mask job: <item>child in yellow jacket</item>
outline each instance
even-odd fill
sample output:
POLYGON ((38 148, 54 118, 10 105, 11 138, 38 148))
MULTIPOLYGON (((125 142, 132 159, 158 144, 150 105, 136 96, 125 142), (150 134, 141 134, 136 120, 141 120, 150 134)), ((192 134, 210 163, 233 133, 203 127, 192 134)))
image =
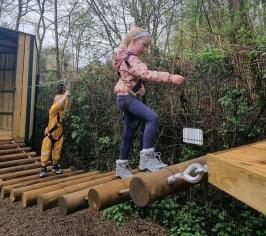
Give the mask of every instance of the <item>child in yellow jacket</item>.
POLYGON ((47 127, 45 130, 45 138, 43 139, 41 151, 41 163, 42 165, 40 173, 41 178, 47 176, 47 169, 46 165, 51 155, 52 155, 53 165, 52 170, 58 174, 64 173, 60 166, 58 162, 60 158, 61 151, 63 143, 63 127, 62 123, 65 111, 69 112, 70 108, 68 97, 70 93, 68 90, 62 95, 55 95, 54 102, 49 111, 49 122, 47 127))

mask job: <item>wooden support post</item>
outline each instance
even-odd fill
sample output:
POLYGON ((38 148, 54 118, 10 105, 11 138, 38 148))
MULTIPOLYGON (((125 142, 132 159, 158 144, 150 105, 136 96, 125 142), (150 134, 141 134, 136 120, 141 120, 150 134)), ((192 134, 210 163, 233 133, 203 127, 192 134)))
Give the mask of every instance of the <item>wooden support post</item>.
POLYGON ((198 163, 202 165, 206 164, 207 160, 206 155, 202 157, 198 158, 181 163, 174 165, 166 167, 158 171, 154 172, 146 173, 142 173, 142 175, 134 177, 131 181, 129 185, 130 195, 133 201, 137 206, 142 207, 146 206, 148 204, 160 199, 164 197, 175 193, 189 187, 194 185, 183 180, 171 185, 167 184, 167 178, 177 173, 181 173, 190 165, 194 163, 198 163))

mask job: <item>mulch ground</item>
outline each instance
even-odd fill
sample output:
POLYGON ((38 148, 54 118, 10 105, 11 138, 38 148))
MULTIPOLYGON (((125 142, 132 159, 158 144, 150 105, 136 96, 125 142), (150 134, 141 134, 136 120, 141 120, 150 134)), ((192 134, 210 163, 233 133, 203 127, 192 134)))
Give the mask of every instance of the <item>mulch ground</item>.
POLYGON ((103 235, 121 236, 134 235, 168 235, 165 229, 152 221, 134 216, 127 219, 123 226, 118 227, 114 222, 101 220, 100 213, 93 212, 86 209, 67 216, 60 215, 59 210, 56 208, 42 212, 39 212, 35 206, 23 209, 20 202, 12 203, 8 199, 0 200, 0 235, 8 236, 9 235, 43 235, 48 236, 61 235, 69 235, 73 236, 80 235, 94 235, 92 236, 103 235))

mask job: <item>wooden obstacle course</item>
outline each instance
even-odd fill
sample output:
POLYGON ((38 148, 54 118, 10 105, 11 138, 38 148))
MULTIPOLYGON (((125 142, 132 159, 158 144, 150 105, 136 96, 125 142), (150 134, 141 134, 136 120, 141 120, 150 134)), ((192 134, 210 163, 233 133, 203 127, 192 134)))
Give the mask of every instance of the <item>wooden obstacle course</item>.
MULTIPOLYGON (((224 184, 224 182, 233 189, 238 184, 243 183, 246 187, 249 180, 251 184, 256 183, 248 189, 244 189, 248 192, 242 195, 245 197, 249 196, 260 201, 261 206, 264 207, 263 202, 265 202, 265 176, 266 154, 265 141, 254 144, 219 152, 167 167, 155 172, 138 173, 134 169, 134 176, 124 180, 116 179, 114 172, 101 173, 95 172, 73 171, 69 169, 64 170, 63 174, 57 175, 51 171, 51 166, 48 167, 48 177, 41 179, 39 175, 40 168, 34 162, 39 161, 39 157, 29 156, 36 154, 22 144, 17 145, 21 152, 18 152, 13 144, 0 145, 0 150, 3 151, 1 157, 6 160, 0 162, 0 180, 1 198, 9 196, 12 201, 21 200, 23 208, 36 204, 39 210, 43 211, 58 206, 61 214, 65 215, 90 207, 95 210, 99 211, 116 204, 132 200, 138 206, 143 207, 150 203, 169 195, 177 193, 196 184, 188 182, 182 179, 173 184, 168 183, 167 178, 178 173, 183 173, 185 169, 193 163, 206 164, 208 156, 210 172, 209 181, 217 186, 220 182, 224 184), (241 177, 237 184, 228 180, 237 173, 241 177), (15 159, 4 158, 11 155, 15 159), (224 175, 231 174, 228 178, 224 175), (22 159, 21 154, 25 154, 22 159), (230 162, 230 168, 227 166, 230 162), (250 191, 254 191, 255 195, 250 191), (3 148, 4 145, 7 149, 3 148), (228 181, 231 185, 227 184, 228 181)), ((246 203, 263 212, 260 207, 246 203)), ((205 173, 200 181, 207 179, 205 173)))
POLYGON ((257 143, 236 148, 208 155, 208 161, 209 175, 208 179, 210 183, 221 189, 236 198, 266 215, 266 141, 262 141, 257 143))

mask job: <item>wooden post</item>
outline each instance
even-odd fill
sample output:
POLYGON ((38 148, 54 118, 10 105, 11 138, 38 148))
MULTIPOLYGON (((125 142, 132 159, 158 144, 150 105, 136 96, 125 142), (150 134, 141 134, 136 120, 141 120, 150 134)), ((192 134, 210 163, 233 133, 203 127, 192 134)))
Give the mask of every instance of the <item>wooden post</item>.
MULTIPOLYGON (((138 206, 143 207, 150 203, 160 199, 166 196, 173 194, 186 188, 188 188, 194 184, 186 182, 182 180, 170 186, 167 182, 167 178, 177 173, 181 173, 190 165, 194 163, 198 163, 204 165, 205 165, 207 160, 206 156, 198 158, 181 163, 174 165, 166 167, 158 171, 154 172, 142 173, 142 175, 134 177, 131 181, 129 185, 130 195, 134 203, 138 206)), ((206 174, 205 177, 206 179, 206 174)))

